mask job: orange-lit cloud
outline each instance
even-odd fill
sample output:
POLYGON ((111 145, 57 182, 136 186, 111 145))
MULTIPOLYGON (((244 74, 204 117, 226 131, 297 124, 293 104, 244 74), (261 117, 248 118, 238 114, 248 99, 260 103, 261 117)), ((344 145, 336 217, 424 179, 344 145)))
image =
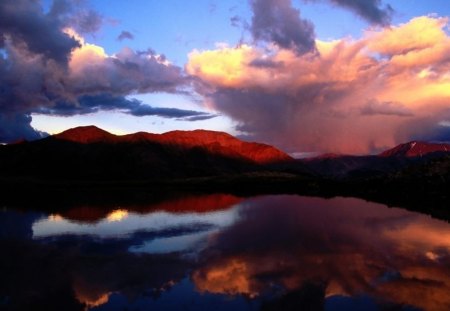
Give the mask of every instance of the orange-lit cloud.
POLYGON ((100 285, 94 284, 89 284, 84 278, 76 277, 74 281, 73 288, 74 293, 77 300, 85 305, 87 310, 90 308, 96 307, 104 304, 108 302, 111 292, 104 292, 100 285))
POLYGON ((86 305, 86 310, 99 306, 100 306, 108 302, 110 293, 100 294, 102 295, 96 296, 91 293, 82 293, 76 292, 76 297, 78 301, 86 305))
POLYGON ((122 220, 128 216, 128 211, 123 209, 118 209, 109 213, 106 218, 110 222, 117 222, 122 220))
POLYGON ((232 295, 241 294, 248 295, 249 297, 253 297, 257 295, 257 291, 252 288, 250 275, 247 267, 247 263, 238 259, 231 259, 221 264, 219 264, 210 269, 204 270, 198 270, 193 273, 192 278, 196 285, 197 289, 201 292, 206 292, 232 295))
POLYGON ((385 55, 395 56, 406 55, 412 52, 422 51, 426 49, 432 49, 444 43, 448 43, 448 37, 443 29, 448 22, 448 18, 433 18, 425 16, 414 18, 407 23, 396 27, 386 28, 381 31, 368 31, 366 34, 369 40, 368 45, 369 49, 385 55))
POLYGON ((449 19, 427 16, 411 19, 408 23, 387 28, 367 30, 360 39, 345 38, 332 41, 315 40, 318 53, 313 52, 299 55, 294 51, 271 45, 264 48, 248 45, 233 47, 220 47, 214 50, 191 52, 186 69, 188 73, 201 79, 208 88, 204 94, 208 103, 218 110, 230 116, 239 123, 238 128, 257 139, 275 144, 290 151, 326 151, 346 153, 362 153, 379 150, 416 137, 421 137, 433 139, 442 128, 437 123, 450 119, 450 37, 445 31, 449 19))

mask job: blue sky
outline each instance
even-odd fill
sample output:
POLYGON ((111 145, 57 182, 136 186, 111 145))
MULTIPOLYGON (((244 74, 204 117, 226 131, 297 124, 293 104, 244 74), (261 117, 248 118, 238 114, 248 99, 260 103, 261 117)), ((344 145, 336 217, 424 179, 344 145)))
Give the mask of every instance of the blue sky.
MULTIPOLYGON (((218 1, 208 0, 184 1, 178 0, 156 1, 136 0, 130 1, 120 1, 96 0, 88 2, 90 7, 94 8, 105 18, 105 22, 99 32, 88 38, 90 42, 97 44, 105 48, 108 53, 114 53, 126 45, 138 50, 152 49, 167 56, 169 60, 182 67, 186 63, 188 53, 194 49, 213 49, 216 43, 227 43, 231 45, 237 44, 244 34, 245 41, 251 41, 249 33, 244 29, 231 26, 230 18, 237 16, 250 23, 252 15, 248 1, 218 1), (118 41, 117 37, 123 29, 129 31, 135 36, 133 40, 118 41)), ((301 11, 301 16, 310 20, 314 23, 316 34, 319 39, 336 39, 348 36, 359 37, 364 30, 371 26, 365 21, 348 10, 324 2, 320 3, 299 1, 294 0, 293 5, 301 11)), ((450 6, 446 1, 438 0, 423 1, 419 0, 390 0, 383 3, 391 5, 395 11, 393 15, 393 25, 409 21, 412 17, 433 14, 444 16, 450 16, 450 6)))

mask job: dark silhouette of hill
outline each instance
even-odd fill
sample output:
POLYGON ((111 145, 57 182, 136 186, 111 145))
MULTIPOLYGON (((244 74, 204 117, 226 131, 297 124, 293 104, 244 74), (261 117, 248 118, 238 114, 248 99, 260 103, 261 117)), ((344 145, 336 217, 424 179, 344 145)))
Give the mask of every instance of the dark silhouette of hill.
POLYGON ((411 166, 422 166, 426 167, 432 160, 441 158, 450 155, 450 144, 419 142, 414 141, 396 146, 377 155, 359 156, 329 154, 307 159, 299 160, 303 165, 308 168, 310 173, 317 176, 336 179, 364 179, 384 176, 402 171, 411 166))
POLYGON ((95 127, 90 126, 76 128, 40 140, 0 146, 0 204, 27 207, 33 206, 51 211, 72 210, 74 219, 96 219, 105 215, 105 209, 101 207, 94 210, 92 206, 105 203, 117 205, 133 202, 141 206, 151 202, 157 202, 160 197, 178 197, 180 193, 194 193, 207 194, 218 193, 250 196, 259 194, 292 193, 324 197, 343 196, 358 197, 394 206, 400 206, 450 220, 449 204, 450 200, 450 153, 445 144, 413 143, 403 144, 377 155, 365 156, 332 155, 300 160, 295 160, 276 148, 263 144, 243 142, 228 134, 210 131, 175 131, 163 134, 139 133, 117 136, 95 127))
POLYGON ((2 177, 15 179, 20 178, 64 180, 147 180, 210 176, 259 170, 266 165, 293 160, 290 156, 275 148, 264 144, 244 142, 226 133, 202 130, 188 131, 175 131, 162 134, 138 133, 120 136, 114 135, 94 126, 74 128, 53 136, 31 142, 24 142, 0 147, 0 169, 2 177))
MULTIPOLYGON (((426 167, 431 161, 450 154, 450 145, 440 143, 410 142, 371 156, 328 155, 307 159, 295 160, 285 153, 269 145, 242 141, 226 133, 202 130, 186 131, 174 131, 162 134, 156 134, 141 132, 125 135, 115 135, 94 126, 85 126, 71 129, 40 140, 0 146, 0 176, 4 182, 20 180, 37 181, 76 181, 81 182, 104 181, 153 181, 220 176, 239 176, 243 174, 271 171, 269 175, 265 174, 263 180, 278 179, 277 174, 288 174, 298 177, 339 181, 354 181, 378 178, 389 178, 411 167, 426 167)), ((224 182, 233 183, 233 178, 227 178, 224 182)), ((252 175, 251 180, 259 178, 252 175)), ((281 178, 286 181, 285 175, 281 178)))

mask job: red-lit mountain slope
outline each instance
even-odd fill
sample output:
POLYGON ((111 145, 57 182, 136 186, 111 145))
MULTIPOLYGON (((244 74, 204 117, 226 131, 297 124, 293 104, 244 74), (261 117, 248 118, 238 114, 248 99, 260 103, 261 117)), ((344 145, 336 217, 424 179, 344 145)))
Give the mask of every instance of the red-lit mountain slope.
POLYGON ((174 131, 161 134, 156 134, 141 132, 121 136, 117 136, 98 128, 94 126, 87 126, 70 129, 54 136, 56 139, 69 141, 86 144, 93 143, 128 143, 151 142, 183 149, 201 148, 210 153, 231 158, 243 159, 260 164, 265 164, 290 160, 292 159, 289 155, 271 146, 259 143, 249 142, 244 142, 226 133, 214 131, 201 130, 187 131, 174 131))
POLYGON ((432 143, 416 141, 412 141, 404 144, 401 144, 391 149, 390 149, 383 152, 378 156, 385 157, 399 156, 406 157, 412 157, 423 156, 435 152, 450 152, 450 144, 440 143, 432 143))
POLYGON ((107 132, 94 126, 76 128, 36 141, 0 146, 0 177, 6 180, 24 179, 39 180, 77 180, 81 181, 140 180, 155 180, 210 176, 258 171, 267 169, 266 165, 290 161, 293 159, 285 153, 273 147, 264 144, 244 142, 226 133, 202 130, 190 131, 175 131, 163 134, 138 133, 118 136, 107 132))

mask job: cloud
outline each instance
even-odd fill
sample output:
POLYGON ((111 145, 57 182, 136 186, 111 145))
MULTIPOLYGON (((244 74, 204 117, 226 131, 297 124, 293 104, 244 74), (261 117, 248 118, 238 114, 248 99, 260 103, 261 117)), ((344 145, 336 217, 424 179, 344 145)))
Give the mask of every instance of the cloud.
POLYGON ((389 102, 380 102, 376 100, 369 100, 365 106, 362 106, 361 111, 361 115, 371 116, 380 115, 393 116, 406 117, 410 117, 414 115, 411 111, 399 103, 389 102))
POLYGON ((191 122, 208 120, 220 116, 217 114, 204 113, 199 115, 187 116, 176 120, 184 121, 188 121, 191 122))
POLYGON ((110 111, 114 110, 129 114, 137 117, 148 116, 157 116, 165 118, 171 118, 190 121, 210 119, 211 118, 216 117, 216 115, 205 112, 190 110, 185 110, 176 108, 154 107, 143 103, 143 102, 136 99, 128 99, 122 96, 115 96, 108 93, 103 94, 93 95, 84 95, 77 98, 74 102, 64 101, 56 101, 52 107, 43 107, 35 111, 36 113, 61 116, 66 116, 87 114, 94 113, 101 111, 110 111))
POLYGON ((0 45, 0 142, 9 142, 24 138, 32 140, 44 135, 31 127, 31 115, 35 113, 67 116, 71 115, 91 113, 104 110, 117 110, 136 116, 150 115, 191 121, 210 118, 216 115, 203 112, 171 108, 155 108, 141 102, 125 99, 129 94, 160 92, 184 94, 192 81, 184 73, 182 68, 171 64, 164 55, 158 54, 150 49, 146 51, 135 51, 126 47, 114 55, 108 55, 102 47, 87 43, 76 29, 85 32, 95 31, 101 23, 101 17, 96 13, 84 8, 77 8, 72 1, 55 1, 49 12, 45 13, 38 2, 30 0, 11 1, 7 0, 0 3, 0 45))
POLYGON ((442 69, 446 70, 446 66, 442 67, 440 65, 449 61, 448 51, 449 39, 447 34, 443 29, 448 25, 448 18, 433 18, 426 16, 412 18, 408 23, 398 26, 384 29, 381 31, 368 31, 366 34, 369 40, 367 44, 368 48, 384 57, 391 59, 391 64, 397 66, 409 67, 432 66, 434 70, 442 69))
POLYGON ((134 35, 131 32, 127 31, 122 31, 117 38, 117 40, 121 41, 127 39, 132 40, 134 39, 134 35))
POLYGON ((287 49, 291 49, 298 54, 303 54, 315 50, 315 38, 314 27, 312 23, 306 20, 301 18, 299 10, 295 9, 292 5, 291 0, 251 0, 250 3, 252 8, 253 14, 250 30, 255 40, 261 40, 274 43, 283 48, 287 49))
POLYGON ((437 124, 429 129, 428 131, 417 136, 412 138, 418 140, 437 141, 444 142, 442 141, 449 142, 450 142, 450 126, 441 124, 437 124))
POLYGON ((185 110, 174 108, 169 108, 159 107, 157 108, 146 105, 141 104, 129 109, 129 113, 135 116, 146 116, 151 115, 163 117, 168 118, 176 118, 180 120, 193 121, 204 120, 216 117, 216 115, 211 114, 203 112, 196 111, 190 110, 185 110))
POLYGON ((254 59, 248 64, 251 66, 263 68, 275 68, 284 66, 284 63, 280 61, 281 62, 275 62, 269 59, 254 59))
POLYGON ((71 51, 79 45, 78 41, 61 31, 64 25, 61 20, 49 14, 44 13, 38 2, 31 0, 5 0, 0 2, 0 33, 4 40, 10 40, 16 46, 23 46, 33 53, 41 55, 59 62, 66 62, 71 51))
POLYGON ((181 68, 173 65, 166 59, 164 55, 160 55, 151 50, 145 51, 135 51, 129 48, 124 48, 119 52, 112 56, 107 55, 101 47, 85 43, 81 48, 74 50, 69 64, 70 72, 68 79, 68 86, 73 92, 77 93, 110 92, 113 94, 118 94, 141 93, 161 91, 168 92, 177 92, 178 87, 188 82, 184 76, 181 68))
MULTIPOLYGON (((424 117, 416 123, 421 125, 418 129, 411 134, 411 140, 427 141, 444 142, 450 142, 450 128, 449 124, 450 116, 450 108, 440 110, 437 115, 427 116, 424 117)), ((409 128, 413 128, 414 124, 411 123, 406 125, 404 131, 409 128)))
POLYGON ((101 15, 100 15, 96 12, 92 10, 84 10, 86 11, 82 11, 78 14, 77 15, 72 23, 76 25, 75 29, 81 33, 93 33, 99 30, 103 22, 103 19, 101 15))
POLYGON ((48 135, 48 134, 36 130, 30 125, 32 117, 28 114, 0 114, 0 137, 3 141, 12 142, 20 140, 18 139, 32 140, 39 139, 44 137, 48 135))
POLYGON ((57 0, 53 2, 48 15, 56 19, 60 20, 60 22, 66 26, 71 26, 79 33, 85 34, 86 33, 94 33, 99 30, 103 22, 103 17, 97 12, 85 6, 84 0, 57 0))
POLYGON ((234 27, 240 27, 242 22, 242 18, 237 15, 235 15, 230 18, 230 24, 234 27))
MULTIPOLYGON (((348 9, 352 11, 372 24, 376 24, 380 25, 385 26, 390 24, 392 15, 394 11, 390 5, 382 6, 381 0, 327 0, 331 3, 342 7, 348 9)), ((313 1, 317 2, 318 0, 306 0, 309 1, 313 1)))
POLYGON ((315 40, 318 54, 313 57, 309 54, 300 55, 295 51, 272 45, 263 48, 244 44, 236 47, 221 47, 214 50, 201 51, 195 50, 190 53, 186 71, 204 83, 198 91, 202 93, 208 106, 229 116, 238 123, 237 128, 253 139, 273 144, 290 152, 310 152, 365 153, 393 146, 419 136, 443 120, 447 119, 450 100, 450 37, 445 31, 448 20, 444 18, 426 16, 413 19, 406 23, 388 28, 366 31, 360 39, 345 38, 332 41, 315 40))

